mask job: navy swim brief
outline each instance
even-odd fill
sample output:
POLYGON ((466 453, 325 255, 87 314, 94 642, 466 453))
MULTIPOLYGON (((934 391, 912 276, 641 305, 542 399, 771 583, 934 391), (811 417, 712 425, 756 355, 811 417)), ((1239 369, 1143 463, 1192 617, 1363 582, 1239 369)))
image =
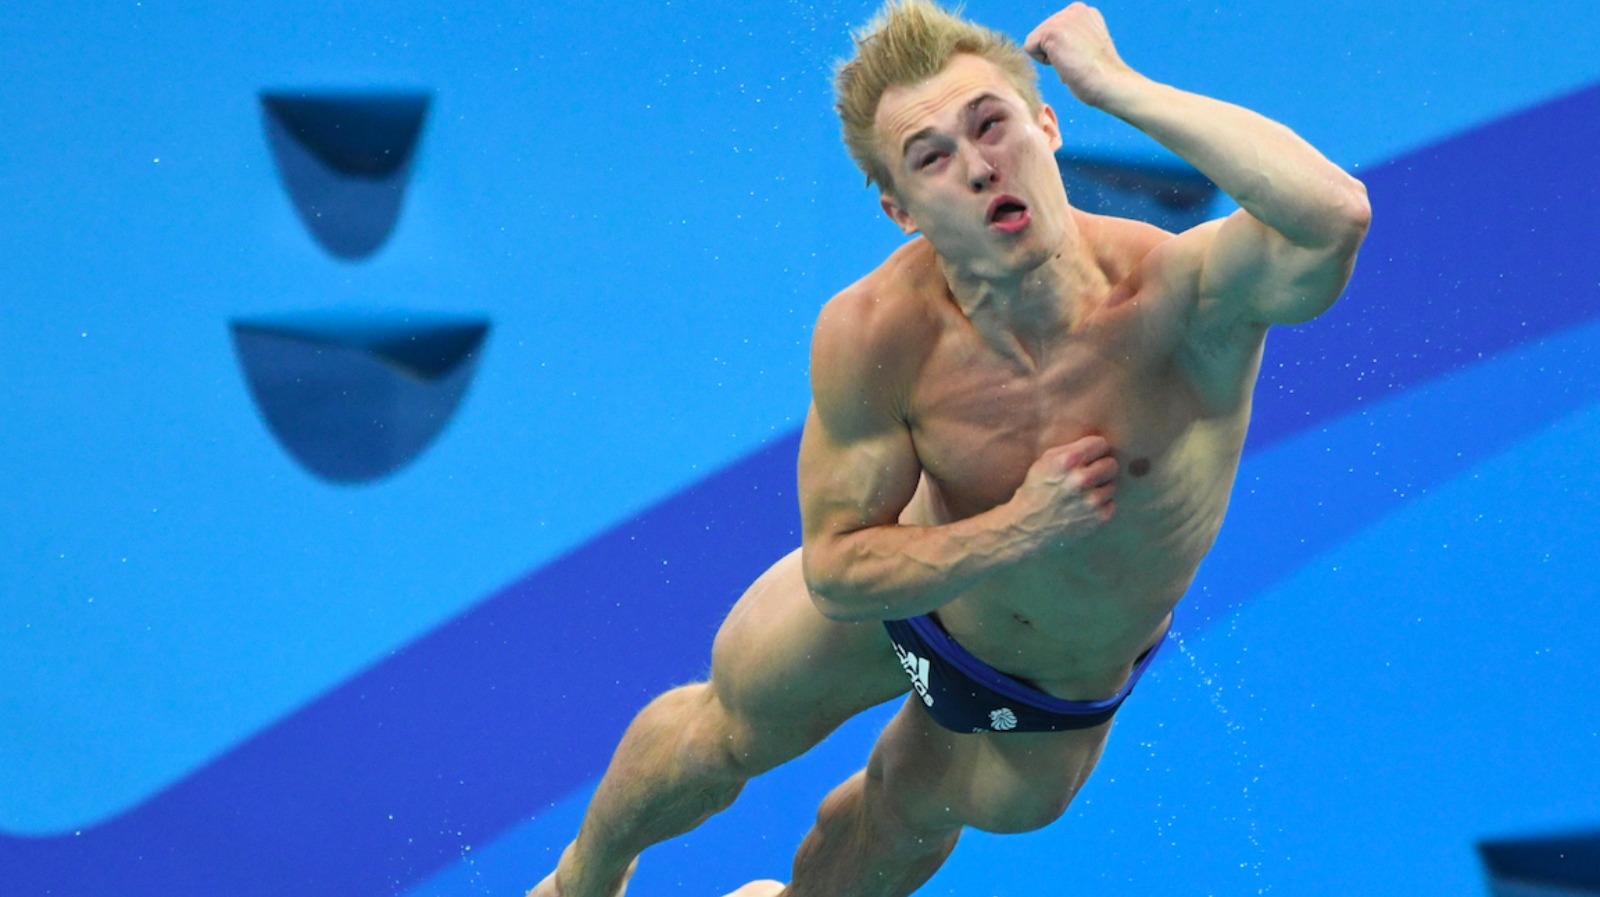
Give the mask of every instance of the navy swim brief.
POLYGON ((954 641, 935 619, 928 615, 884 622, 901 663, 926 711, 941 726, 954 732, 1043 732, 1091 728, 1110 720, 1149 665, 1166 635, 1137 659, 1127 682, 1116 694, 1103 700, 1075 701, 1057 698, 985 664, 954 641))

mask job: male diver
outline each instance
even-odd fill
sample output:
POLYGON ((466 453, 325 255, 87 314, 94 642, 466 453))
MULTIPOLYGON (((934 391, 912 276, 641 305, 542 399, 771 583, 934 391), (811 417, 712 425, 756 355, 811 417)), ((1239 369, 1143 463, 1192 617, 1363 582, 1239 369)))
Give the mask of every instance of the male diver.
POLYGON ((920 0, 891 1, 858 38, 834 85, 846 143, 891 220, 914 239, 826 304, 814 329, 812 397, 798 460, 804 546, 767 570, 731 609, 714 642, 710 680, 663 693, 635 718, 618 748, 574 840, 530 897, 619 896, 643 848, 687 831, 730 804, 749 778, 798 756, 855 713, 910 691, 861 770, 827 796, 794 861, 791 883, 749 882, 738 896, 908 895, 935 872, 967 825, 989 832, 1026 832, 1058 819, 1097 763, 1115 712, 1165 637, 1172 613, 1222 524, 1249 422, 1252 392, 1269 326, 1307 321, 1329 308, 1346 285, 1371 215, 1364 187, 1283 126, 1250 111, 1149 80, 1123 63, 1097 10, 1077 2, 1040 24, 1023 46, 920 0), (1051 67, 1078 100, 1123 119, 1192 164, 1238 203, 1240 210, 1177 235, 1140 222, 1084 213, 1070 206, 1053 152, 1063 144, 1057 116, 1041 99, 1029 55, 1051 67))

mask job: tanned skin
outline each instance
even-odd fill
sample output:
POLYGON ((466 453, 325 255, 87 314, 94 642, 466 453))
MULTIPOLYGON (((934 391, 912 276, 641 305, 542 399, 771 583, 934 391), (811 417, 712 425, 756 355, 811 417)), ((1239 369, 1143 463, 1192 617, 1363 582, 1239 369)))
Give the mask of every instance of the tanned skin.
MULTIPOLYGON (((1267 329, 1316 317, 1342 293, 1371 217, 1364 188, 1287 129, 1252 112, 1148 80, 1121 61, 1098 11, 1077 2, 1041 23, 1024 45, 1083 102, 1124 119, 1193 164, 1240 204, 1240 211, 1180 234, 1071 208, 1053 156, 1062 139, 1052 108, 1030 109, 994 64, 961 54, 929 81, 887 91, 875 115, 881 155, 893 173, 881 199, 886 214, 914 239, 824 307, 813 341, 813 397, 799 457, 804 548, 774 565, 735 606, 716 639, 711 682, 670 691, 640 713, 618 750, 577 837, 533 897, 605 897, 621 893, 639 850, 689 829, 732 802, 747 778, 798 755, 852 714, 908 690, 880 621, 930 613, 977 658, 1056 697, 1085 701, 1113 695, 1128 679, 1134 660, 1158 639, 1220 529, 1239 462, 1267 329)), ((1111 725, 1056 733, 954 733, 936 726, 917 701, 907 701, 883 733, 865 768, 829 794, 796 857, 792 882, 752 881, 737 896, 898 897, 912 892, 944 862, 964 826, 1000 833, 1036 829, 1059 817, 1097 763, 1111 725)))

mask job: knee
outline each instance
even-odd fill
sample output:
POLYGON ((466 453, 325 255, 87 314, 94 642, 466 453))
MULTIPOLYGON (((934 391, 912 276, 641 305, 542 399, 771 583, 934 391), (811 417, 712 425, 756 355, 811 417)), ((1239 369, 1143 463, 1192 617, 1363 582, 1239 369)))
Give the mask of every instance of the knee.
POLYGON ((911 750, 897 739, 889 738, 886 731, 861 774, 861 791, 879 830, 900 840, 922 843, 956 835, 963 826, 957 794, 964 790, 965 772, 956 763, 944 762, 937 749, 927 751, 911 750))
POLYGON ((664 696, 671 703, 662 711, 672 714, 677 720, 678 753, 683 762, 705 773, 721 777, 737 777, 743 764, 738 761, 735 746, 737 724, 722 704, 710 683, 697 683, 678 688, 664 696))
POLYGON ((945 807, 936 807, 920 799, 926 795, 915 795, 888 785, 875 764, 869 762, 868 768, 858 772, 826 797, 819 808, 817 816, 817 830, 853 832, 894 854, 915 855, 949 851, 961 830, 961 825, 945 807))
POLYGON ((723 697, 714 687, 711 691, 709 717, 716 720, 715 730, 719 736, 715 746, 720 757, 748 780, 799 757, 823 739, 835 726, 812 719, 802 708, 744 707, 739 700, 723 697))
POLYGON ((979 777, 968 778, 953 794, 941 787, 914 789, 901 780, 882 792, 884 815, 895 823, 894 827, 909 836, 921 839, 968 827, 994 834, 1018 834, 1042 829, 1062 817, 1075 794, 1044 787, 994 790, 986 787, 979 777))
POLYGON ((973 828, 993 834, 1015 834, 1036 831, 1053 823, 1064 814, 1076 793, 1076 788, 1067 789, 1041 784, 1032 787, 1002 788, 973 794, 965 823, 973 828))
POLYGON ((691 720, 685 727, 683 751, 693 764, 707 772, 742 783, 797 756, 804 748, 794 749, 789 742, 794 740, 792 731, 781 725, 760 725, 725 701, 711 683, 684 687, 691 720))

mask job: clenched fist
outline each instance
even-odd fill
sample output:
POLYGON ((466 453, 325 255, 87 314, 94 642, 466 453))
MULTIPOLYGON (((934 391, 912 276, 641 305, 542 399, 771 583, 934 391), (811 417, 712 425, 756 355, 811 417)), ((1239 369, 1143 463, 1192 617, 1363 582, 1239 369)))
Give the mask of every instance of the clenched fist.
POLYGON ((1115 479, 1119 469, 1108 442, 1101 436, 1089 436, 1067 444, 1047 449, 1030 468, 1023 483, 1008 503, 1016 517, 1016 525, 1036 547, 1054 547, 1081 538, 1112 519, 1114 512, 1115 479))
POLYGON ((1024 50, 1040 62, 1052 66, 1060 78, 1078 99, 1090 105, 1097 105, 1110 81, 1131 71, 1118 54, 1101 13, 1083 2, 1075 2, 1050 17, 1032 31, 1024 43, 1024 50))

